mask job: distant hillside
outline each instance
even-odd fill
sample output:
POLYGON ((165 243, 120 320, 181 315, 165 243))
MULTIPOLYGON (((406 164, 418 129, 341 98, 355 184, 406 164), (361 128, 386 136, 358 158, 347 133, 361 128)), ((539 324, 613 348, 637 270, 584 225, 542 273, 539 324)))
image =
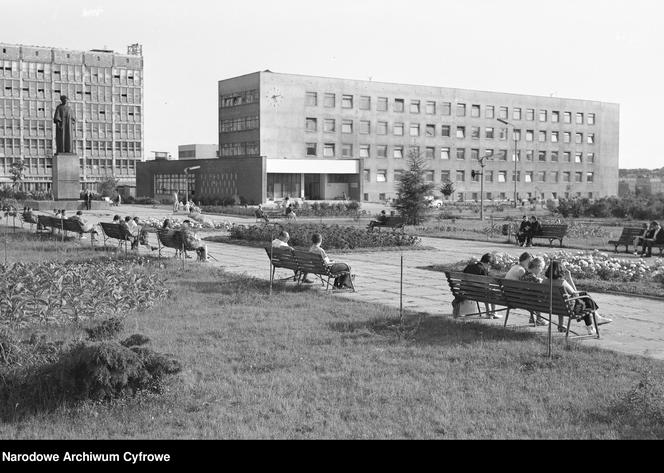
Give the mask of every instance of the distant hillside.
POLYGON ((633 169, 619 169, 619 178, 628 177, 657 177, 664 178, 664 167, 661 168, 652 170, 652 169, 639 168, 633 169))

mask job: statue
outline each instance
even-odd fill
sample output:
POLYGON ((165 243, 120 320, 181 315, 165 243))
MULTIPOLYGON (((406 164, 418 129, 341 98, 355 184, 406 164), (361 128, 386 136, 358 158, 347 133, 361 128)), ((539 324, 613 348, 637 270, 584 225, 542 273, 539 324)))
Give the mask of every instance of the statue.
POLYGON ((56 125, 56 154, 65 153, 74 153, 74 125, 76 121, 74 114, 74 112, 68 104, 68 98, 64 95, 60 96, 61 104, 56 107, 53 121, 56 125))

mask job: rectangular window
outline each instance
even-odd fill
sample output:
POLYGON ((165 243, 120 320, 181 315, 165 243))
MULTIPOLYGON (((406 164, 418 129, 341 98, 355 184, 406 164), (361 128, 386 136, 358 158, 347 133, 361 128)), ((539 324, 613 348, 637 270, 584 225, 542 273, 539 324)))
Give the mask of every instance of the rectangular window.
POLYGON ((474 139, 480 139, 480 127, 476 127, 474 126, 472 127, 471 128, 471 138, 474 139))
POLYGON ((551 115, 551 119, 552 123, 558 123, 560 120, 560 112, 558 111, 552 111, 551 115))
POLYGON ((570 143, 571 141, 571 133, 569 132, 563 132, 563 142, 566 143, 570 143))
POLYGON ((377 123, 377 127, 376 134, 379 135, 387 135, 388 123, 384 121, 380 121, 378 122, 377 123))
POLYGON ((387 146, 385 145, 377 145, 376 148, 376 153, 378 158, 387 158, 387 146))
POLYGON ((583 173, 581 172, 576 172, 575 175, 575 182, 579 183, 583 182, 582 176, 583 178, 583 173))
POLYGON ((353 145, 351 144, 342 144, 341 149, 342 147, 342 157, 347 158, 352 158, 353 156, 353 145))
POLYGON ((583 153, 579 152, 576 152, 575 155, 575 163, 582 163, 583 161, 583 153))
POLYGON ((425 157, 428 159, 434 159, 435 157, 435 148, 433 147, 426 147, 425 152, 425 157))
POLYGON ((336 120, 334 119, 325 119, 324 122, 324 132, 326 132, 331 133, 336 132, 336 120))
POLYGON ((557 171, 551 171, 551 180, 550 182, 558 183, 559 181, 559 172, 557 171))
POLYGON ((566 152, 563 153, 563 162, 571 162, 571 152, 566 151, 566 152))
POLYGON ((591 183, 595 182, 594 181, 594 173, 592 172, 587 172, 586 175, 586 182, 591 183))
POLYGON ((481 113, 481 110, 480 105, 474 104, 472 105, 471 106, 471 117, 475 118, 479 118, 481 113))
POLYGON ((359 109, 362 110, 371 110, 371 97, 369 96, 360 96, 359 103, 359 109))
POLYGON ((465 160, 465 148, 457 148, 456 151, 456 159, 459 160, 465 160))
POLYGON ((450 182, 450 171, 448 170, 442 170, 441 173, 441 182, 445 183, 446 182, 450 182))
POLYGON ((450 126, 448 125, 442 125, 441 128, 441 137, 450 137, 450 126))
POLYGON ((526 136, 525 140, 528 142, 532 142, 534 138, 534 131, 532 130, 526 130, 526 136))
POLYGON ((456 173, 456 181, 461 182, 465 182, 465 171, 463 170, 457 170, 456 173))
POLYGON ((377 170, 376 177, 376 182, 387 182, 387 177, 386 179, 387 174, 387 170, 383 170, 381 169, 382 170, 377 170))
POLYGON ((306 143, 306 155, 309 156, 316 156, 317 154, 317 143, 306 143))
POLYGON ((588 113, 587 116, 587 124, 590 125, 595 125, 595 114, 593 113, 588 113))
MULTIPOLYGON (((484 177, 486 182, 493 182, 494 180, 494 171, 484 171, 485 175, 484 177)), ((491 198, 490 195, 492 193, 488 193, 488 197, 489 199, 491 198)))
POLYGON ((513 170, 512 175, 512 182, 520 182, 521 172, 522 171, 517 171, 516 174, 513 170))
POLYGON ((347 109, 352 109, 353 107, 353 95, 342 95, 342 108, 347 109))
POLYGON ((411 100, 410 105, 410 109, 409 107, 410 113, 419 114, 420 112, 420 101, 418 100, 411 100))
POLYGON ((578 144, 582 144, 583 142, 583 134, 581 133, 575 133, 575 143, 578 144))
POLYGON ((403 170, 399 169, 393 171, 393 182, 398 182, 400 181, 403 174, 403 170))
POLYGON ((532 150, 526 150, 526 161, 533 161, 534 157, 534 151, 532 150))
POLYGON ((522 113, 521 108, 513 108, 513 114, 512 116, 513 120, 521 120, 522 116, 522 113))
POLYGON ((353 133, 353 121, 351 120, 342 120, 342 125, 341 132, 344 133, 353 133))
POLYGON ((403 136, 404 132, 404 124, 402 123, 394 123, 393 126, 393 135, 398 136, 403 136))
POLYGON ((431 115, 435 115, 436 113, 436 102, 434 101, 427 101, 425 105, 425 113, 431 115))
POLYGON ((324 154, 323 152, 324 157, 334 157, 335 155, 335 144, 333 143, 325 143, 324 146, 324 154))
POLYGON ((442 147, 441 150, 441 159, 444 160, 449 160, 450 158, 450 148, 448 147, 442 147))
POLYGON ((594 163, 595 161, 595 153, 587 153, 586 158, 587 162, 590 163, 594 163))
POLYGON ((498 130, 498 134, 499 140, 503 140, 503 141, 507 140, 507 128, 501 128, 498 130))
POLYGON ((466 104, 462 103, 458 103, 456 109, 456 116, 459 117, 465 117, 466 115, 466 104))
POLYGON ((576 115, 576 124, 583 124, 584 122, 584 114, 580 112, 577 112, 576 115))
POLYGON ((547 122, 547 111, 545 110, 539 110, 539 121, 542 122, 547 122))
POLYGON ((388 107, 388 98, 386 97, 378 97, 377 100, 377 111, 383 112, 387 111, 388 107))
POLYGON ((524 177, 524 182, 529 183, 533 182, 533 171, 526 171, 524 177))
POLYGON ((534 109, 527 109, 526 112, 526 120, 529 121, 534 121, 534 109))
POLYGON ((493 139, 494 137, 494 128, 492 127, 486 127, 485 130, 485 138, 489 139, 493 139))
POLYGON ((521 141, 521 130, 519 129, 513 129, 513 140, 517 141, 521 141))
POLYGON ((557 131, 552 131, 551 134, 551 142, 554 143, 558 143, 559 139, 559 132, 557 131))
POLYGON ((554 162, 558 162, 558 159, 559 155, 558 151, 551 151, 551 161, 554 162))
POLYGON ((498 181, 499 183, 503 183, 507 182, 507 171, 498 171, 498 181))
POLYGON ((538 154, 538 161, 542 162, 546 162, 546 151, 539 151, 538 154))
POLYGON ((546 171, 539 171, 537 176, 538 182, 546 182, 546 171))
POLYGON ((362 134, 370 134, 370 124, 371 122, 367 120, 361 120, 359 124, 359 133, 362 134))
POLYGON ((408 154, 409 158, 410 156, 419 157, 420 155, 420 147, 418 146, 410 146, 409 149, 408 154))
POLYGON ((463 139, 465 138, 465 127, 463 126, 457 126, 456 129, 456 138, 463 139))
POLYGON ((307 106, 317 106, 317 93, 315 92, 306 92, 306 97, 305 102, 307 106))
POLYGON ((428 137, 434 137, 435 135, 435 130, 436 126, 433 124, 427 124, 425 127, 425 136, 428 137))
POLYGON ((420 125, 418 124, 410 124, 409 131, 410 129, 410 136, 420 136, 420 125))
POLYGON ((566 110, 563 115, 563 122, 566 124, 570 124, 572 115, 571 112, 567 112, 566 110))
POLYGON ((546 142, 547 140, 547 135, 546 131, 539 131, 538 134, 538 141, 541 142, 546 142))
POLYGON ((497 154, 497 159, 501 161, 507 161, 507 150, 505 149, 500 149, 497 154))
POLYGON ((595 134, 593 133, 588 133, 587 136, 587 144, 595 144, 595 134))
POLYGON ((404 112, 404 99, 395 98, 394 100, 394 104, 393 108, 394 112, 400 112, 398 113, 404 112))
POLYGON ((479 149, 474 148, 472 149, 471 150, 471 160, 475 160, 479 159, 479 149))
POLYGON ((441 114, 444 116, 450 116, 451 114, 451 103, 449 102, 442 102, 441 107, 441 114))
POLYGON ((403 146, 395 146, 393 149, 393 158, 400 159, 404 158, 403 157, 403 146))
POLYGON ((496 118, 495 117, 495 107, 491 105, 487 105, 486 107, 485 105, 485 118, 490 119, 496 118))
POLYGON ((509 118, 508 111, 508 107, 501 106, 499 109, 499 118, 502 119, 506 120, 509 118))
POLYGON ((336 97, 334 93, 325 93, 324 96, 324 107, 329 108, 335 108, 336 106, 336 97))
MULTIPOLYGON (((363 172, 363 178, 364 182, 370 182, 370 170, 366 169, 364 169, 363 172)), ((366 200, 368 200, 368 198, 363 199, 366 200)))
POLYGON ((306 118, 306 131, 309 132, 316 132, 317 130, 317 119, 315 118, 306 118))

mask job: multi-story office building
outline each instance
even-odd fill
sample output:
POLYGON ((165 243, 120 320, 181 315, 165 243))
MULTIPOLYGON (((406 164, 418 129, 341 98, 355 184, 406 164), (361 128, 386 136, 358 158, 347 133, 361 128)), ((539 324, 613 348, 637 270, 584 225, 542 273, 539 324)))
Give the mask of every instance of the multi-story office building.
POLYGON ((219 157, 218 149, 218 144, 190 144, 186 145, 178 145, 178 160, 199 159, 214 159, 219 157))
MULTIPOLYGON (((204 187, 193 181, 200 197, 209 192, 223 192, 257 202, 289 196, 310 199, 332 199, 343 196, 364 201, 382 201, 395 197, 399 175, 407 168, 409 155, 416 154, 424 157, 427 167, 426 178, 438 187, 451 180, 455 187, 455 200, 479 200, 480 178, 471 172, 480 170, 478 158, 488 156, 484 170, 484 199, 512 199, 515 179, 519 198, 597 197, 618 194, 618 157, 619 105, 601 102, 433 87, 282 74, 265 71, 219 81, 219 159, 202 167, 196 179, 209 183, 204 187), (242 163, 243 186, 239 185, 237 163, 242 163)), ((182 178, 173 166, 159 181, 163 192, 167 180, 182 178)), ((154 165, 144 178, 154 182, 159 171, 154 165)), ((161 192, 153 183, 142 192, 161 192)))
POLYGON ((81 186, 95 190, 98 182, 113 176, 119 180, 120 186, 135 187, 136 162, 143 160, 143 59, 140 45, 129 46, 127 54, 118 54, 108 50, 75 51, 45 47, 0 44, 0 183, 10 182, 9 171, 12 162, 23 159, 26 166, 24 185, 25 190, 48 190, 51 186, 54 130, 53 114, 62 94, 67 96, 76 118, 75 135, 76 154, 80 157, 81 186))

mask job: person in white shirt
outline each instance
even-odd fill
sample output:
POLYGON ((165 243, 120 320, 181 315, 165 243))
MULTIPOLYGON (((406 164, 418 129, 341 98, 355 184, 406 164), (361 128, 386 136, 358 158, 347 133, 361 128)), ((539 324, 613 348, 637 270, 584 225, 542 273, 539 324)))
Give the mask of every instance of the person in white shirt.
POLYGON ((335 278, 334 287, 338 289, 352 289, 353 287, 350 273, 351 269, 350 266, 345 263, 341 263, 330 260, 325 251, 321 248, 322 238, 321 234, 316 233, 312 235, 312 245, 309 250, 312 253, 316 253, 321 255, 325 264, 329 267, 331 273, 338 273, 343 271, 344 273, 335 278))
POLYGON ((505 276, 505 279, 514 280, 520 280, 526 273, 528 269, 530 263, 532 259, 532 254, 525 252, 519 256, 519 263, 513 266, 510 269, 505 276))
POLYGON ((284 231, 281 231, 276 239, 273 240, 271 244, 273 248, 282 248, 291 247, 288 245, 289 237, 290 239, 288 232, 284 231))

